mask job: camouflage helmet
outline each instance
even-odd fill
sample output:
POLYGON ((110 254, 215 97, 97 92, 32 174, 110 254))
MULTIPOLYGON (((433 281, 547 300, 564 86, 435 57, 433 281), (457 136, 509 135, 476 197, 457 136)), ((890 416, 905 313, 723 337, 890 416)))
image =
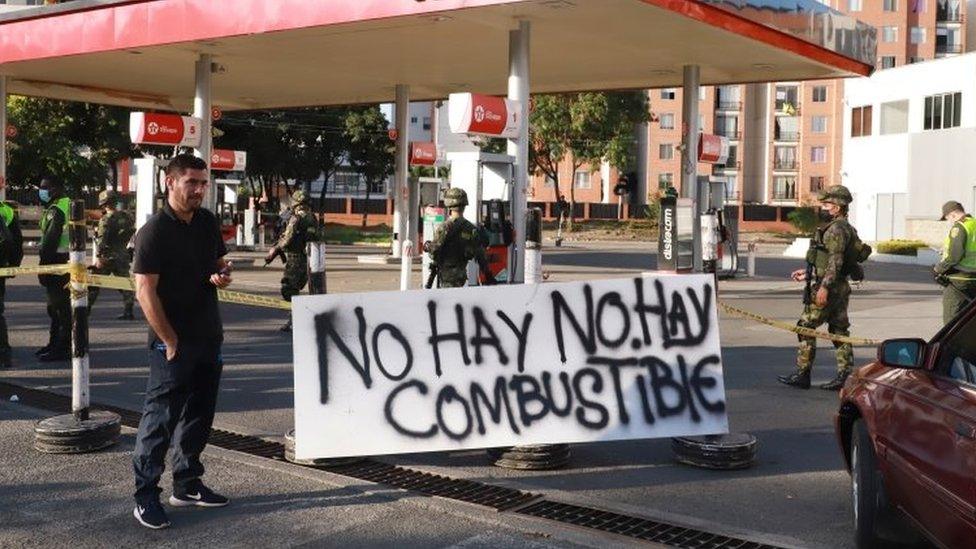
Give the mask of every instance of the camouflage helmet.
POLYGON ((117 193, 114 190, 108 189, 100 192, 98 196, 98 206, 104 206, 107 204, 113 203, 117 201, 119 197, 117 193))
POLYGON ((463 189, 457 188, 449 188, 444 193, 444 203, 446 207, 451 208, 463 207, 468 205, 468 198, 466 193, 463 189))
POLYGON ((819 202, 826 202, 835 204, 842 207, 847 206, 854 200, 849 190, 844 185, 833 185, 824 190, 819 193, 818 198, 819 202))
POLYGON ((294 205, 302 205, 307 204, 308 200, 307 193, 303 190, 297 190, 293 192, 291 197, 294 205))

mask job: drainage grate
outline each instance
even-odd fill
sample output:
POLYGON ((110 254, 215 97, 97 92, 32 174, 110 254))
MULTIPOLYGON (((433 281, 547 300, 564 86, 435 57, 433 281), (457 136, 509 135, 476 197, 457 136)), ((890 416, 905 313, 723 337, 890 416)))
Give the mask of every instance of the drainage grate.
POLYGON ((754 542, 646 519, 557 502, 543 500, 516 511, 517 513, 551 520, 675 547, 694 549, 775 549, 775 547, 754 542))
MULTIPOLYGON (((520 514, 675 547, 695 549, 777 549, 773 546, 666 523, 542 499, 541 495, 503 487, 427 473, 367 459, 357 463, 328 467, 317 467, 340 475, 398 488, 478 505, 501 511, 512 511, 520 514)), ((219 429, 213 429, 209 441, 211 445, 270 459, 284 460, 284 444, 219 429)), ((70 397, 45 391, 0 382, 0 398, 5 400, 16 394, 22 404, 56 413, 69 413, 71 401, 70 397)), ((126 427, 137 428, 141 415, 136 411, 94 403, 91 407, 118 413, 126 427)))

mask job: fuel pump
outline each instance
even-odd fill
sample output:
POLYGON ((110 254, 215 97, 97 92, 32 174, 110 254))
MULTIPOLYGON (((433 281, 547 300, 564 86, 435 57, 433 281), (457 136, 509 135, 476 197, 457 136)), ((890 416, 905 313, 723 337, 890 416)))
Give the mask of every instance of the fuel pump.
MULTIPOLYGON (((509 203, 504 201, 495 199, 483 201, 481 205, 483 210, 480 217, 482 221, 481 229, 485 232, 488 242, 486 253, 489 265, 489 269, 498 283, 504 283, 508 281, 509 255, 510 247, 514 240, 514 226, 508 219, 509 215, 509 203)), ((479 283, 484 283, 483 276, 479 274, 479 283)))

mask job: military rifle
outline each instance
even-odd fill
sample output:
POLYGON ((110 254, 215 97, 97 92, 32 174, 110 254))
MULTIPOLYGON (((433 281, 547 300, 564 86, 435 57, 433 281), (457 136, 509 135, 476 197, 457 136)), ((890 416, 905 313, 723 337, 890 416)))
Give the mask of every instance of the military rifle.
POLYGON ((287 259, 284 253, 280 248, 274 247, 275 253, 269 258, 265 257, 265 262, 263 266, 266 267, 270 265, 275 259, 280 257, 282 263, 287 263, 287 259))

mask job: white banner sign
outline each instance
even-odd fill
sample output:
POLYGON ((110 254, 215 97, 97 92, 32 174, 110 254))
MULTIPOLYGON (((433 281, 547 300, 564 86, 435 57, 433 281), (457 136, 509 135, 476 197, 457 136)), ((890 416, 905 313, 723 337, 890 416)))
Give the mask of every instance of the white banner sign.
POLYGON ((300 459, 438 451, 531 444, 585 442, 722 433, 728 432, 713 276, 705 275, 661 275, 639 278, 549 284, 304 296, 293 298, 294 331, 296 456, 300 459))

